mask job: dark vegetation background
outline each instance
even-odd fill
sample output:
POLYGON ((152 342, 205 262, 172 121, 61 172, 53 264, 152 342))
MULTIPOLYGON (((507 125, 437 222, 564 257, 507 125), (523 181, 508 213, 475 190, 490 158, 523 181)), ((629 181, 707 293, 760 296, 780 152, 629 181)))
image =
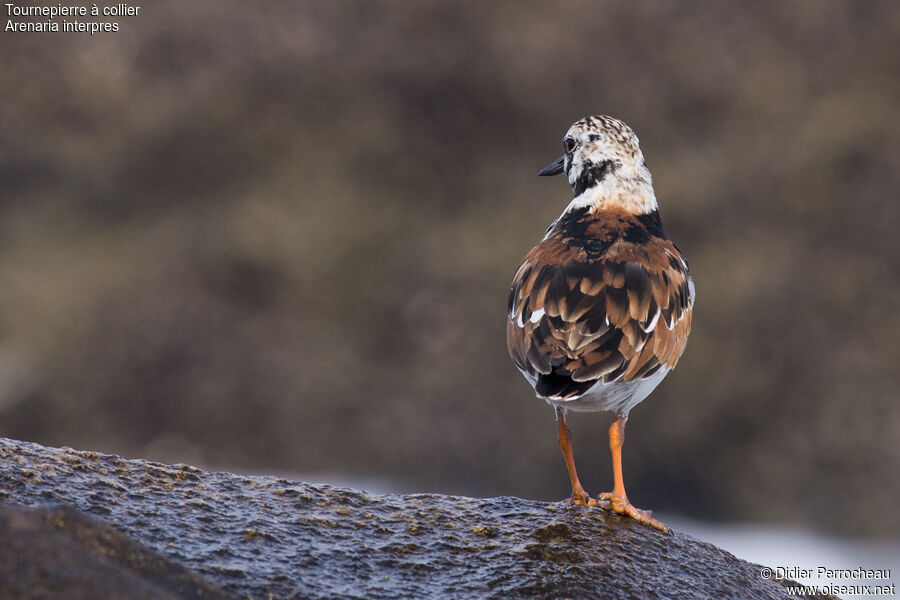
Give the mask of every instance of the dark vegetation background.
MULTIPOLYGON (((692 262, 698 293, 693 336, 678 370, 631 416, 624 462, 631 496, 638 505, 700 518, 800 524, 855 534, 900 535, 900 405, 898 401, 900 118, 900 5, 892 2, 406 2, 258 3, 197 1, 149 3, 114 35, 0 33, 0 435, 227 469, 384 479, 397 489, 561 499, 569 490, 550 409, 537 399, 505 355, 505 294, 519 261, 571 198, 563 179, 538 179, 535 172, 559 154, 565 128, 585 114, 615 114, 635 127, 653 174, 666 228, 692 262)), ((610 486, 605 414, 572 417, 582 478, 594 494, 610 486)))

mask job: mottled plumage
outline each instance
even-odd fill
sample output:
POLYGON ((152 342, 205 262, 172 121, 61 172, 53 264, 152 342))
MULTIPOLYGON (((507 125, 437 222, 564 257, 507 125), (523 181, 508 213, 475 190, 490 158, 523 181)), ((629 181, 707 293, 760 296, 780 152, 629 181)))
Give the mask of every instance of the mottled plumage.
POLYGON ((544 240, 527 254, 511 286, 509 301, 508 342, 511 357, 542 397, 570 409, 613 410, 624 416, 640 398, 622 398, 611 392, 623 384, 644 380, 674 367, 683 351, 690 328, 692 296, 687 264, 659 225, 658 215, 652 213, 649 227, 634 215, 620 210, 597 213, 583 208, 572 211, 556 222, 544 240), (619 397, 617 403, 610 404, 609 400, 619 397))
MULTIPOLYGON (((633 131, 621 121, 608 117, 589 117, 574 124, 564 137, 564 155, 539 173, 546 176, 566 172, 575 197, 560 217, 549 227, 543 240, 526 255, 511 284, 508 305, 507 341, 510 356, 541 398, 557 407, 560 421, 560 442, 570 461, 570 441, 564 420, 566 410, 608 410, 616 413, 622 436, 629 411, 645 398, 677 363, 684 350, 690 330, 694 291, 687 262, 665 233, 660 219, 650 175, 633 131)), ((572 462, 573 500, 582 492, 572 462)))

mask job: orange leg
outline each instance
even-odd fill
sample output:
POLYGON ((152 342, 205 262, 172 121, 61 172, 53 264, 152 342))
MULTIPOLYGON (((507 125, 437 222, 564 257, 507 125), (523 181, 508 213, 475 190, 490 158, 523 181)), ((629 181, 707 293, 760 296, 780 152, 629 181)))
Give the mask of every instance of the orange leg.
POLYGON ((619 514, 628 515, 638 521, 652 526, 665 532, 669 532, 667 526, 652 517, 650 512, 635 508, 629 501, 626 494, 622 472, 621 451, 624 441, 624 433, 627 417, 617 416, 609 428, 609 438, 612 457, 614 480, 614 487, 612 493, 603 493, 598 498, 598 505, 606 509, 611 510, 619 514))
POLYGON ((570 431, 565 422, 564 410, 557 408, 556 413, 558 424, 558 438, 561 449, 562 449, 572 485, 572 495, 570 499, 571 503, 577 505, 594 505, 596 503, 584 489, 581 484, 577 475, 574 460, 572 446, 572 437, 570 431))

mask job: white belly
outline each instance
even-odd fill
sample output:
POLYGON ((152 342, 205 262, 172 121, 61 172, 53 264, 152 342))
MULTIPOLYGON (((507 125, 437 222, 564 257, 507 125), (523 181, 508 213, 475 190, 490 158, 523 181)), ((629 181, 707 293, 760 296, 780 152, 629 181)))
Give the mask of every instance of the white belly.
POLYGON ((619 380, 606 384, 599 382, 582 395, 569 399, 548 398, 544 399, 551 405, 566 410, 586 412, 595 411, 611 411, 626 418, 631 409, 647 397, 665 377, 671 369, 667 368, 662 368, 651 376, 640 380, 627 382, 619 380))

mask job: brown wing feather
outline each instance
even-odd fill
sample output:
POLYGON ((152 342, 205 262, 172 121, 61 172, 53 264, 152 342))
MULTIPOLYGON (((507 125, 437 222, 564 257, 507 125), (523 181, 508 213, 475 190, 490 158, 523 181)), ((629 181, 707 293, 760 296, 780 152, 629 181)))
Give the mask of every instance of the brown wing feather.
POLYGON ((610 217, 604 222, 597 218, 591 226, 600 239, 615 239, 598 257, 561 236, 548 237, 530 252, 517 273, 510 291, 509 316, 507 339, 509 352, 518 367, 535 383, 537 391, 541 394, 540 382, 553 380, 544 387, 561 397, 573 397, 583 393, 598 381, 631 381, 652 375, 661 367, 673 368, 683 352, 690 329, 692 302, 688 267, 673 244, 667 238, 651 236, 640 243, 630 242, 622 235, 610 235, 609 231, 634 225, 632 220, 610 217))

